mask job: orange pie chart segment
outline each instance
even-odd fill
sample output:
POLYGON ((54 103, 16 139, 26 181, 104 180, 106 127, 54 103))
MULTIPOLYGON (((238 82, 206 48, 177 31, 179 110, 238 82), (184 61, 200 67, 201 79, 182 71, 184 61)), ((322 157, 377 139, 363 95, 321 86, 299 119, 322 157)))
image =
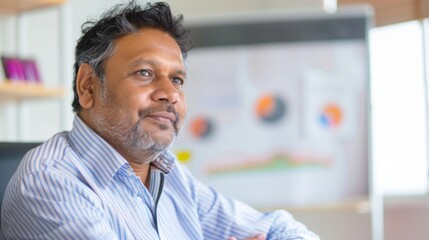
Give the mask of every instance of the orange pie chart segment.
POLYGON ((192 136, 198 139, 202 139, 207 138, 211 135, 212 135, 213 129, 213 124, 208 118, 200 116, 201 117, 196 117, 191 121, 190 126, 190 132, 192 136))
POLYGON ((337 128, 341 125, 343 118, 343 113, 341 108, 336 104, 331 104, 331 103, 325 105, 322 110, 319 117, 319 121, 321 125, 327 128, 337 128))
POLYGON ((267 94, 262 96, 257 100, 256 107, 256 114, 258 118, 267 123, 272 123, 276 122, 280 120, 285 116, 286 112, 286 105, 283 100, 276 96, 269 94, 267 94))

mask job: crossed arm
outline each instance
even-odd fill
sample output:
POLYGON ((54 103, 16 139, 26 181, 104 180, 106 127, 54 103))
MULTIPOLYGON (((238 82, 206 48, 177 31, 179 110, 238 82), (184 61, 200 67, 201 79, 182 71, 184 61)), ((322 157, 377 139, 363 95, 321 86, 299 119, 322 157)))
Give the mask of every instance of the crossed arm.
POLYGON ((198 205, 198 213, 200 217, 201 228, 203 229, 204 239, 253 240, 263 240, 267 239, 274 240, 320 240, 318 236, 310 231, 301 223, 295 220, 288 212, 281 210, 263 213, 258 211, 244 203, 228 197, 221 194, 216 190, 201 183, 197 180, 188 172, 186 168, 180 169, 182 173, 185 180, 189 184, 194 200, 198 205))
MULTIPOLYGON (((121 234, 112 229, 108 218, 98 205, 100 204, 84 192, 87 192, 79 182, 72 181, 64 175, 54 174, 39 174, 28 175, 23 179, 14 179, 8 191, 15 192, 5 199, 6 207, 2 212, 2 230, 7 238, 29 238, 36 235, 41 239, 63 238, 74 239, 121 239, 121 234), (47 185, 50 185, 49 194, 45 194, 47 185)), ((190 189, 199 219, 200 226, 193 226, 201 229, 204 239, 247 240, 283 239, 288 240, 319 240, 319 238, 285 211, 277 211, 266 213, 262 213, 239 201, 223 196, 215 190, 202 184, 193 178, 186 170, 182 169, 178 173, 185 183, 184 187, 190 189)))

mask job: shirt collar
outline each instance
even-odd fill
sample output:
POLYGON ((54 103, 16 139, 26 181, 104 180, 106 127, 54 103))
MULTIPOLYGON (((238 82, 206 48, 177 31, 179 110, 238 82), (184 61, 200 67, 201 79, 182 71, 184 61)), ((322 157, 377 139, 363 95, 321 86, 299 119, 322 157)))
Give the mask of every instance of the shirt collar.
MULTIPOLYGON (((110 182, 122 166, 126 168, 130 167, 129 163, 111 146, 107 142, 84 123, 82 119, 76 115, 73 122, 73 128, 70 133, 69 136, 71 146, 82 160, 85 165, 94 176, 100 186, 105 187, 110 182)), ((164 151, 156 160, 151 163, 152 166, 164 173, 169 173, 174 166, 175 160, 175 156, 169 151, 164 151)))
POLYGON ((167 174, 171 171, 174 166, 175 160, 175 156, 169 151, 164 151, 156 160, 151 163, 153 167, 157 168, 157 169, 166 174, 167 174))

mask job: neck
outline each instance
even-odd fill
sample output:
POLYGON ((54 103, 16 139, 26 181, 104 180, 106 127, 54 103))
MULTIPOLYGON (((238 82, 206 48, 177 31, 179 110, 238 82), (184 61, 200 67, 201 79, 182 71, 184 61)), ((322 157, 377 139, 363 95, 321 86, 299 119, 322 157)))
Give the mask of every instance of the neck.
POLYGON ((150 176, 149 178, 150 172, 150 164, 148 163, 139 163, 129 162, 129 163, 131 167, 134 171, 136 175, 140 178, 142 182, 146 187, 148 190, 150 186, 150 176))
POLYGON ((140 178, 143 184, 149 189, 150 183, 150 176, 149 178, 150 170, 150 163, 156 159, 160 154, 160 152, 155 152, 147 151, 139 156, 126 156, 125 154, 121 154, 129 163, 131 167, 134 171, 136 175, 140 178))

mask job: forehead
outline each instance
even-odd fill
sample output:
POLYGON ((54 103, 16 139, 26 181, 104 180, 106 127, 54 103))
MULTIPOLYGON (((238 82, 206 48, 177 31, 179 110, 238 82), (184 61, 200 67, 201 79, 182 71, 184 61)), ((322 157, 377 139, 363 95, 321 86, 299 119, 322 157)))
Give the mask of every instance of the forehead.
POLYGON ((152 28, 142 28, 138 32, 130 34, 120 38, 116 42, 116 47, 114 55, 119 55, 123 57, 132 57, 133 55, 137 55, 142 52, 156 52, 159 54, 160 51, 166 54, 182 58, 182 54, 179 46, 175 40, 168 33, 158 29, 152 28))

